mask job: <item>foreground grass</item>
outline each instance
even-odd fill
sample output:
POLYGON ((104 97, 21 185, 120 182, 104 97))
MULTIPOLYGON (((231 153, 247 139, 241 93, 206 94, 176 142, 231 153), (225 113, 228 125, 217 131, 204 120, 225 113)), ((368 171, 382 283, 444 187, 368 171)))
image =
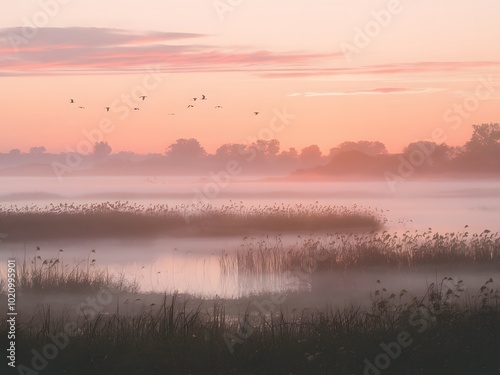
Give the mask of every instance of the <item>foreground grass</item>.
MULTIPOLYGON (((367 361, 373 363, 378 354, 385 353, 380 344, 396 343, 402 332, 406 332, 406 345, 382 373, 403 375, 416 374, 496 374, 500 365, 500 294, 489 279, 473 297, 463 290, 463 282, 445 278, 441 282, 430 285, 425 296, 412 296, 406 291, 391 293, 381 286, 372 294, 371 306, 347 306, 341 309, 326 308, 322 311, 291 313, 277 307, 264 311, 249 305, 247 313, 238 317, 227 316, 223 303, 217 302, 207 310, 202 306, 189 310, 176 294, 165 297, 161 305, 144 307, 140 313, 132 315, 114 313, 86 312, 77 317, 68 315, 54 316, 49 309, 40 309, 35 315, 19 324, 17 342, 18 363, 30 367, 34 349, 41 353, 45 345, 53 342, 51 338, 67 336, 66 344, 53 359, 48 360, 43 373, 54 374, 278 374, 363 374, 367 361), (69 335, 68 323, 74 324, 69 335)), ((0 322, 0 335, 6 335, 6 321, 0 322)))
POLYGON ((209 204, 180 205, 171 207, 167 205, 154 205, 146 206, 117 201, 113 203, 75 205, 23 206, 0 207, 0 232, 8 234, 8 240, 16 240, 32 238, 46 238, 104 236, 146 236, 172 234, 196 236, 217 235, 238 235, 257 232, 286 231, 333 230, 347 228, 380 229, 385 222, 381 212, 354 207, 307 205, 246 206, 234 203, 220 207, 215 207, 209 204))
POLYGON ((479 234, 471 234, 467 232, 435 233, 429 227, 429 231, 398 234, 391 234, 387 232, 366 234, 339 234, 303 239, 299 238, 295 244, 291 245, 284 244, 280 236, 275 237, 274 240, 259 240, 246 239, 241 247, 232 252, 223 252, 218 259, 223 274, 253 275, 257 277, 269 274, 287 274, 299 268, 302 272, 327 271, 373 266, 410 267, 422 265, 461 264, 500 264, 500 234, 486 230, 479 234))

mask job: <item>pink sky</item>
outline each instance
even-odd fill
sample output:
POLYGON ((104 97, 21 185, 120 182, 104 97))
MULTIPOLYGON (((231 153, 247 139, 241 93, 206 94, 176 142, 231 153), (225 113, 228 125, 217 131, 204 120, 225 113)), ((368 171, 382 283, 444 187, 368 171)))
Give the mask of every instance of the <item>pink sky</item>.
POLYGON ((500 11, 500 2, 492 0, 475 3, 465 0, 442 0, 438 2, 403 0, 356 2, 349 0, 328 1, 310 0, 242 1, 239 6, 214 7, 229 1, 196 0, 174 1, 153 0, 126 2, 115 0, 61 1, 56 9, 43 10, 38 1, 13 3, 0 16, 0 82, 5 93, 1 104, 0 131, 0 153, 16 148, 26 151, 32 146, 44 145, 50 153, 72 150, 104 121, 112 124, 112 130, 102 135, 115 151, 161 152, 178 138, 196 138, 211 152, 224 143, 241 143, 271 134, 280 141, 283 149, 318 144, 325 153, 334 145, 347 140, 381 140, 393 152, 416 140, 432 139, 436 129, 441 129, 448 144, 461 145, 470 137, 472 124, 499 121, 500 80, 500 25, 496 19, 500 11), (285 111, 295 116, 284 126, 272 127, 277 112, 285 111), (359 29, 372 33, 360 44, 356 37, 359 29), (26 22, 38 24, 35 35, 27 35, 26 22), (343 51, 348 45, 357 51, 347 56, 343 51), (137 97, 142 93, 148 96, 144 102, 137 97), (207 95, 207 101, 191 99, 207 95))

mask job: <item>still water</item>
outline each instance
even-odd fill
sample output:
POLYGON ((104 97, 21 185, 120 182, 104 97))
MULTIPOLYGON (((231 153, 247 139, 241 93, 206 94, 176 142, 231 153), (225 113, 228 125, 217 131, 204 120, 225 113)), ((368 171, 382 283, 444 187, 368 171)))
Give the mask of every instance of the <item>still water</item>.
MULTIPOLYGON (((500 215, 500 180, 466 181, 420 181, 399 183, 393 191, 385 182, 268 182, 256 178, 235 180, 228 184, 214 184, 195 177, 176 177, 150 176, 146 177, 74 177, 59 181, 55 178, 0 177, 0 201, 2 205, 33 205, 44 206, 49 204, 102 202, 120 200, 132 203, 173 205, 194 202, 198 196, 215 206, 242 201, 244 205, 305 204, 340 205, 382 209, 388 220, 385 229, 394 232, 425 230, 431 227, 434 232, 461 232, 466 224, 470 233, 479 233, 486 229, 498 231, 500 215)), ((320 278, 316 275, 300 285, 285 275, 270 275, 257 280, 236 274, 221 276, 219 261, 221 252, 233 252, 241 247, 242 237, 212 238, 165 238, 126 240, 116 238, 102 239, 31 241, 24 243, 0 243, 0 261, 5 262, 8 257, 15 256, 19 258, 33 256, 37 245, 41 247, 41 257, 46 258, 56 256, 60 249, 64 249, 63 257, 66 264, 95 258, 97 266, 138 282, 143 291, 174 291, 187 292, 202 296, 238 297, 246 294, 295 289, 318 290, 333 285, 344 293, 373 285, 373 280, 383 275, 392 283, 397 282, 404 288, 407 283, 426 280, 442 272, 456 272, 431 268, 415 270, 410 275, 394 270, 379 270, 375 272, 351 273, 320 278)), ((253 241, 265 240, 271 243, 276 239, 272 236, 255 234, 253 241)), ((296 243, 298 232, 283 236, 283 242, 296 243)), ((479 283, 483 277, 477 271, 463 270, 479 283)), ((320 236, 320 233, 299 233, 303 236, 320 236)), ((484 276, 491 277, 495 270, 487 270, 484 276)))

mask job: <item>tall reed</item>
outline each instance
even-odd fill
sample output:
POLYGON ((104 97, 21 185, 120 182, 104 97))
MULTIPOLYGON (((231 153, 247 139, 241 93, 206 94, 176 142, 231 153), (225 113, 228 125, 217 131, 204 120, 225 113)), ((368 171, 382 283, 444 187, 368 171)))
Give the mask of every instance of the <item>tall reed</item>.
POLYGON ((233 202, 219 207, 204 203, 182 204, 171 206, 164 204, 144 205, 118 201, 112 202, 85 204, 51 204, 45 207, 33 205, 18 207, 17 205, 0 207, 0 232, 8 234, 7 240, 17 240, 33 238, 85 237, 94 236, 147 236, 169 234, 176 234, 194 236, 219 235, 237 235, 250 233, 322 230, 330 230, 350 228, 379 229, 384 225, 385 221, 382 211, 365 209, 355 206, 350 207, 338 206, 323 206, 318 204, 306 205, 298 204, 294 205, 246 206, 241 202, 237 203, 233 202))

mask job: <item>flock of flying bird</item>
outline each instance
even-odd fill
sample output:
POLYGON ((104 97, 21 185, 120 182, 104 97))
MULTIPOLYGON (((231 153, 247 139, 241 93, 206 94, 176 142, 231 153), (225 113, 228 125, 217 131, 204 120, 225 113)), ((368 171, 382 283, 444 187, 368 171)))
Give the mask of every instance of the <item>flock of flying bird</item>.
MULTIPOLYGON (((139 98, 143 101, 148 97, 146 96, 139 96, 139 98)), ((194 108, 194 104, 190 104, 186 107, 189 109, 190 108, 194 108)), ((217 109, 222 109, 223 107, 219 105, 218 105, 213 108, 217 109)), ((207 100, 206 96, 202 94, 201 100, 207 100)), ((132 110, 137 111, 141 109, 138 107, 134 107, 132 110)), ((75 104, 75 103, 74 99, 70 99, 70 104, 75 104)), ((260 112, 256 111, 253 112, 255 116, 259 115, 260 112)), ((197 97, 193 97, 192 99, 195 103, 198 99, 197 97)), ((110 107, 104 107, 107 113, 108 111, 109 113, 110 107)), ((84 106, 80 106, 77 108, 81 109, 85 109, 85 107, 84 106)), ((175 115, 175 113, 170 113, 167 115, 172 116, 170 115, 175 115)))

